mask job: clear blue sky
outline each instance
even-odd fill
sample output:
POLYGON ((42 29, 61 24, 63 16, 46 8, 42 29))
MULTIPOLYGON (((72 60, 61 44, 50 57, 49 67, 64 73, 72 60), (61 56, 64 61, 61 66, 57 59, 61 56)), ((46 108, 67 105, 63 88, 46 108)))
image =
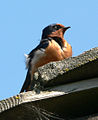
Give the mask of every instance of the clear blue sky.
POLYGON ((52 23, 60 23, 66 26, 71 26, 71 29, 68 30, 65 35, 65 39, 72 45, 73 51, 73 56, 76 56, 87 50, 88 50, 94 47, 98 47, 98 0, 1 0, 0 3, 0 100, 18 94, 21 88, 26 76, 25 63, 24 53, 28 53, 35 47, 39 44, 42 29, 46 26, 52 23))

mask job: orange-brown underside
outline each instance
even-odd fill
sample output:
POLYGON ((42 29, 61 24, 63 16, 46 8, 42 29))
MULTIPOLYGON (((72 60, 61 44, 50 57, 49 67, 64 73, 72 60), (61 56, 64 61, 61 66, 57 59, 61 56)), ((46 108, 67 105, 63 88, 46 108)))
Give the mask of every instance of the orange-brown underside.
POLYGON ((61 49, 59 45, 58 46, 58 42, 57 44, 53 39, 49 44, 50 45, 46 48, 45 52, 45 56, 44 56, 41 58, 40 59, 36 64, 35 67, 37 68, 46 64, 50 62, 63 60, 64 59, 70 57, 72 54, 72 50, 69 46, 67 51, 67 49, 66 48, 63 52, 61 49))

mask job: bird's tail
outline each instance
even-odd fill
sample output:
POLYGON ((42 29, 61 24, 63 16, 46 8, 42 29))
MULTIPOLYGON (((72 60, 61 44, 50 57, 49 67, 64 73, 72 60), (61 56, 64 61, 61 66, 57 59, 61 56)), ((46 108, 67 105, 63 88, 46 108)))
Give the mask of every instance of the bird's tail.
POLYGON ((28 69, 27 75, 24 83, 21 89, 20 93, 26 91, 28 91, 29 88, 31 83, 31 78, 30 69, 28 69))

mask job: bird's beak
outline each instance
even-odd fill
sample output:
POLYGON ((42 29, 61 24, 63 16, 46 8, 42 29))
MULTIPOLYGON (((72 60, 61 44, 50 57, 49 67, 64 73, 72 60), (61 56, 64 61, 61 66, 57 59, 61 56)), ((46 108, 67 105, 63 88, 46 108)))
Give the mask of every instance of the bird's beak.
POLYGON ((69 26, 68 27, 64 27, 63 30, 64 33, 67 29, 72 28, 69 26))

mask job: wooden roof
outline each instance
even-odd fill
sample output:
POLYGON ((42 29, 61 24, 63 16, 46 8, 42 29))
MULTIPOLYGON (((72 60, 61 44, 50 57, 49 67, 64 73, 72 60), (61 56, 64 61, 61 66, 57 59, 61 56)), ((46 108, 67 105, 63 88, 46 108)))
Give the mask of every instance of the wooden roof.
POLYGON ((98 114, 98 104, 97 106, 98 98, 98 47, 97 47, 87 51, 80 55, 76 57, 69 58, 69 59, 57 62, 50 63, 38 69, 38 70, 34 75, 34 81, 31 90, 33 90, 28 92, 22 93, 4 100, 0 101, 0 120, 7 120, 11 119, 16 120, 42 120, 40 119, 45 120, 49 118, 51 120, 62 120, 67 118, 69 119, 82 116, 82 117, 86 115, 90 115, 97 112, 98 114))

